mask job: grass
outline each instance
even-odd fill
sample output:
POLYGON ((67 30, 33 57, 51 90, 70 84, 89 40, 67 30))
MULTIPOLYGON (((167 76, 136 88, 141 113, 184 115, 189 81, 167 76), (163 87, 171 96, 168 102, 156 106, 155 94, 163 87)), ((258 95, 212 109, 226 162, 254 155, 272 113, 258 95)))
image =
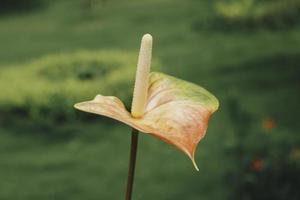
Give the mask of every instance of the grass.
MULTIPOLYGON (((214 15, 211 1, 148 0, 124 2, 115 0, 110 0, 103 6, 98 6, 89 13, 82 8, 79 1, 55 1, 33 12, 0 16, 0 67, 5 68, 29 62, 47 54, 74 52, 81 49, 92 50, 114 50, 138 52, 140 36, 149 31, 154 37, 154 57, 161 61, 164 72, 200 84, 216 95, 221 102, 220 109, 212 118, 207 135, 198 148, 196 157, 201 171, 196 173, 188 159, 173 148, 146 135, 142 135, 138 157, 135 191, 134 195, 135 199, 183 199, 192 200, 205 199, 216 200, 229 198, 233 190, 226 180, 227 171, 232 170, 231 156, 226 150, 233 144, 236 123, 229 119, 228 100, 233 99, 239 103, 240 107, 250 113, 254 119, 251 123, 260 128, 261 120, 268 116, 274 119, 278 128, 285 129, 291 134, 296 134, 299 127, 295 110, 299 110, 299 62, 300 48, 299 26, 284 30, 271 30, 262 27, 258 29, 227 29, 213 26, 214 15)), ((14 122, 10 124, 1 124, 0 133, 0 199, 8 200, 13 199, 122 199, 125 185, 130 136, 130 129, 111 120, 104 122, 100 119, 89 123, 76 122, 45 127, 29 122, 14 122)))
MULTIPOLYGON (((130 128, 112 121, 105 125, 99 120, 92 124, 78 123, 65 125, 48 129, 34 127, 30 124, 22 124, 23 130, 19 127, 6 129, 1 128, 1 169, 0 193, 2 199, 86 199, 122 199, 125 186, 130 135, 130 128)), ((191 200, 208 195, 205 190, 206 184, 220 181, 219 170, 214 177, 204 175, 218 169, 218 162, 212 162, 211 155, 218 155, 219 149, 210 148, 216 152, 209 155, 202 152, 199 159, 201 174, 196 172, 188 159, 172 147, 148 136, 141 135, 136 177, 136 187, 135 198, 139 199, 146 198, 173 199, 177 197, 183 198, 189 195, 191 200), (211 166, 206 166, 207 161, 211 166)), ((212 140, 218 139, 215 136, 212 140)))

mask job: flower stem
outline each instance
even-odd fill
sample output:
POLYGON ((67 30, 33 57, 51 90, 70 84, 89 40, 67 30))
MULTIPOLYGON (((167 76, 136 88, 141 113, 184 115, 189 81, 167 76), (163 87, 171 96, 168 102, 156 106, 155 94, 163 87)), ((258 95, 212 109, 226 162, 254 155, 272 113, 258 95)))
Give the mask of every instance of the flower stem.
POLYGON ((131 200, 133 187, 135 170, 136 160, 137 153, 138 147, 138 137, 139 131, 133 128, 132 130, 131 141, 131 145, 130 156, 128 173, 127 186, 125 200, 131 200))
MULTIPOLYGON (((146 104, 148 89, 148 78, 150 70, 152 53, 152 36, 149 34, 145 34, 141 41, 141 45, 138 60, 136 76, 131 111, 131 115, 136 118, 141 118, 144 114, 146 104)), ((125 200, 131 200, 132 192, 133 188, 135 168, 137 151, 138 147, 138 137, 139 131, 133 128, 132 130, 131 143, 130 157, 128 175, 127 186, 125 200)))

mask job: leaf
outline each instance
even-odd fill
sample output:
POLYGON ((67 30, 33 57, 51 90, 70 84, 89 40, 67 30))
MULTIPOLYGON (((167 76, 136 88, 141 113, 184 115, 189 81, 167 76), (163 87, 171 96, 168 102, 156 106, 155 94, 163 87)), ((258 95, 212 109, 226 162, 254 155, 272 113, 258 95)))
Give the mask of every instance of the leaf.
POLYGON ((80 110, 106 116, 122 122, 142 132, 150 134, 166 142, 175 146, 189 156, 197 170, 198 169, 194 160, 195 151, 198 143, 204 136, 208 125, 208 121, 212 113, 218 109, 219 102, 213 95, 203 88, 192 83, 187 82, 162 73, 152 72, 149 78, 149 83, 147 103, 143 117, 139 118, 133 118, 124 105, 118 98, 110 96, 105 96, 97 95, 92 101, 88 101, 76 104, 75 107, 80 110))

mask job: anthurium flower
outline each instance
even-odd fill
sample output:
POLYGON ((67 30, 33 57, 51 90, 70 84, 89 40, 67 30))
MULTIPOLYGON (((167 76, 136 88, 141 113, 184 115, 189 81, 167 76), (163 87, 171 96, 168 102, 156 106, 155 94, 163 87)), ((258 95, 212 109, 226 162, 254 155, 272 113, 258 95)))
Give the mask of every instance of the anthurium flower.
POLYGON ((194 159, 195 151, 197 144, 205 135, 211 114, 217 110, 219 104, 217 99, 209 92, 205 89, 197 85, 162 73, 152 72, 146 76, 145 80, 139 80, 144 83, 144 95, 146 98, 139 104, 134 104, 141 107, 142 112, 135 112, 135 116, 125 109, 125 107, 121 100, 113 96, 106 96, 98 95, 92 100, 76 104, 75 107, 80 110, 109 117, 124 123, 142 132, 149 134, 174 146, 185 153, 192 161, 196 169, 198 169, 194 159))

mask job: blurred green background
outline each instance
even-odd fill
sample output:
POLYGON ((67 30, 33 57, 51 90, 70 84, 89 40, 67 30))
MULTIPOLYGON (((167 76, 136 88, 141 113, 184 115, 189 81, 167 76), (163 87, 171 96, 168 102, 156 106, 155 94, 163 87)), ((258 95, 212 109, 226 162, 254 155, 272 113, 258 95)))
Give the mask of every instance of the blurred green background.
POLYGON ((248 200, 300 200, 300 135, 299 130, 300 92, 300 0, 133 0, 129 1, 111 0, 0 0, 0 200, 49 200, 70 199, 74 200, 123 199, 126 181, 130 138, 130 128, 113 120, 75 111, 72 106, 76 102, 90 99, 98 93, 117 96, 130 105, 135 69, 141 36, 145 33, 150 33, 154 36, 153 71, 158 70, 201 85, 217 96, 220 102, 220 110, 212 116, 206 138, 200 142, 196 157, 201 172, 196 172, 188 159, 172 147, 154 138, 141 133, 137 165, 134 199, 165 200, 221 200, 225 199, 248 200))

